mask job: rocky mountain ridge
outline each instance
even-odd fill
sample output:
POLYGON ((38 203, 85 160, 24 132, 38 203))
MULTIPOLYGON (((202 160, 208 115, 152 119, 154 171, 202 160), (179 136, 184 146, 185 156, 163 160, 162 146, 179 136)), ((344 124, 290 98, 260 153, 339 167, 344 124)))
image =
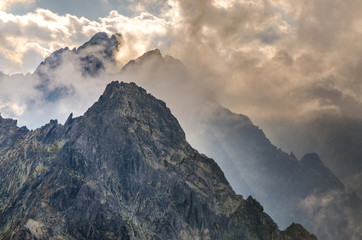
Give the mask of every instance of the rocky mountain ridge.
POLYGON ((202 98, 205 94, 197 87, 198 91, 194 91, 198 79, 193 79, 189 76, 182 75, 185 68, 182 64, 171 64, 157 51, 152 51, 129 63, 124 69, 124 76, 134 79, 151 89, 170 104, 180 118, 191 144, 200 151, 213 158, 219 165, 224 172, 229 182, 236 192, 245 196, 251 195, 260 201, 266 211, 282 228, 286 228, 292 221, 300 222, 310 231, 316 233, 319 239, 352 239, 356 240, 361 238, 361 230, 360 217, 362 213, 362 201, 357 195, 346 192, 344 185, 332 171, 323 164, 324 160, 315 153, 308 153, 298 160, 293 153, 287 153, 273 144, 259 127, 254 125, 250 118, 244 115, 234 113, 218 104, 216 100, 207 96, 206 102, 202 98), (175 77, 175 68, 179 70, 175 77))
POLYGON ((201 151, 215 159, 222 159, 219 163, 236 192, 241 192, 253 196, 261 202, 265 209, 281 226, 286 227, 291 219, 300 222, 309 230, 315 232, 320 239, 357 239, 361 236, 359 216, 362 211, 362 201, 356 195, 347 193, 343 184, 333 173, 330 169, 326 167, 316 153, 307 153, 299 161, 293 153, 287 154, 272 144, 259 127, 255 126, 247 116, 233 113, 227 109, 217 106, 199 115, 199 121, 202 122, 203 132, 199 137, 199 144, 195 146, 201 151))
POLYGON ((2 239, 197 239, 316 239, 299 225, 293 224, 285 231, 280 231, 270 217, 264 213, 260 204, 251 197, 245 200, 233 191, 221 170, 215 162, 195 150, 186 142, 184 132, 165 104, 134 84, 111 82, 99 99, 83 116, 75 118, 70 115, 64 126, 54 120, 40 129, 29 131, 24 128, 18 129, 14 120, 0 119, 0 130, 8 128, 12 131, 1 131, 0 179, 0 235, 2 239))

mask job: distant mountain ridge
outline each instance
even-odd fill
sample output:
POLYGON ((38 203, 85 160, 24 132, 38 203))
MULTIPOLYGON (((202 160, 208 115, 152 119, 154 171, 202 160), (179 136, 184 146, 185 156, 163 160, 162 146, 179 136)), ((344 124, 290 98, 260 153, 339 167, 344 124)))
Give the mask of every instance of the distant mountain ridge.
MULTIPOLYGON (((191 144, 199 150, 214 159, 218 163, 233 187, 237 192, 245 196, 252 195, 261 202, 267 212, 284 228, 292 221, 300 222, 321 239, 358 239, 362 236, 360 229, 360 217, 362 213, 362 201, 357 195, 345 192, 345 186, 332 171, 325 166, 317 154, 313 153, 307 154, 299 160, 291 153, 286 153, 272 144, 259 127, 255 126, 247 116, 240 114, 236 114, 214 102, 199 105, 189 99, 195 98, 192 91, 193 83, 187 80, 180 69, 182 77, 174 79, 175 68, 184 69, 181 64, 171 64, 157 51, 152 51, 129 63, 124 69, 124 75, 140 82, 145 86, 152 87, 153 83, 166 90, 162 92, 156 91, 169 102, 175 99, 187 107, 180 114, 187 134, 192 135, 191 144), (157 81, 153 79, 164 79, 164 81, 157 81), (173 92, 172 86, 177 86, 173 92), (191 86, 184 88, 187 83, 191 86)), ((174 109, 179 110, 180 106, 173 104, 174 109)))
POLYGON ((113 35, 109 38, 107 34, 103 32, 101 32, 94 35, 90 40, 79 47, 72 50, 71 51, 68 47, 60 49, 54 52, 41 63, 37 68, 34 73, 40 75, 46 74, 49 69, 53 70, 58 67, 62 64, 62 60, 63 54, 67 53, 76 55, 79 59, 83 66, 82 73, 85 75, 97 75, 99 70, 105 70, 104 61, 115 62, 115 54, 119 49, 119 47, 122 41, 120 33, 113 35))
POLYGON ((301 160, 297 160, 293 154, 288 154, 277 148, 267 139, 262 130, 253 124, 248 117, 241 115, 219 107, 216 107, 212 110, 199 115, 203 128, 203 132, 199 137, 197 148, 217 160, 234 188, 238 192, 249 194, 259 200, 266 210, 282 227, 286 226, 291 219, 304 224, 307 229, 315 232, 320 239, 357 239, 360 235, 358 228, 362 205, 362 201, 357 196, 345 192, 345 188, 343 184, 323 163, 317 154, 313 153, 306 154, 301 160))
POLYGON ((71 114, 64 126, 53 120, 42 128, 31 131, 16 128, 16 121, 0 118, 0 129, 14 129, 11 131, 1 132, 0 179, 0 235, 2 239, 197 239, 291 239, 300 240, 316 239, 297 224, 293 224, 285 231, 280 231, 258 202, 250 197, 246 200, 234 193, 217 164, 211 159, 201 155, 186 142, 184 132, 165 104, 134 84, 111 82, 99 99, 83 116, 73 119, 71 114))
POLYGON ((331 114, 322 114, 315 116, 311 116, 307 119, 290 125, 285 127, 284 133, 280 133, 280 136, 276 136, 280 145, 290 148, 294 146, 298 146, 298 153, 302 151, 315 151, 319 153, 321 157, 325 160, 325 164, 339 177, 346 187, 348 192, 357 192, 360 198, 362 195, 362 148, 360 147, 362 144, 362 123, 361 119, 330 113, 331 114), (290 128, 294 129, 294 134, 287 134, 290 128), (311 139, 308 141, 305 139, 311 139))
POLYGON ((37 87, 44 95, 47 101, 51 102, 60 100, 60 99, 69 95, 73 94, 73 90, 69 86, 63 85, 58 86, 55 88, 50 86, 52 81, 55 77, 54 73, 61 70, 62 65, 67 64, 71 64, 80 69, 77 69, 83 77, 99 77, 100 74, 106 70, 106 64, 115 64, 116 60, 115 54, 119 49, 119 47, 122 42, 122 38, 120 34, 115 34, 110 37, 104 32, 101 32, 94 35, 90 40, 79 47, 71 50, 68 47, 60 49, 54 52, 43 61, 32 74, 39 77, 40 81, 39 85, 37 87))

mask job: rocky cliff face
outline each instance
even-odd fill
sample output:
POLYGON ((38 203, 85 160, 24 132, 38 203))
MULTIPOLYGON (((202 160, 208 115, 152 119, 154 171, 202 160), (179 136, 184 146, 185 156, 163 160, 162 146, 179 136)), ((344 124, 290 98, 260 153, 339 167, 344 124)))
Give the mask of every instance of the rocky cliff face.
MULTIPOLYGON (((293 153, 287 153, 276 147, 265 135, 262 129, 254 125, 252 121, 245 115, 233 113, 219 105, 215 99, 211 98, 197 86, 198 80, 186 75, 185 67, 181 64, 162 56, 159 51, 151 51, 126 65, 123 70, 127 78, 135 79, 167 102, 173 111, 179 118, 192 145, 215 160, 224 172, 226 177, 236 192, 246 196, 251 195, 261 202, 265 210, 282 228, 286 228, 292 221, 297 221, 314 233, 321 239, 335 240, 344 239, 361 239, 361 227, 362 201, 357 195, 346 192, 343 184, 338 178, 323 162, 329 159, 320 158, 316 153, 307 153, 302 159, 297 159, 293 153), (206 95, 206 100, 202 97, 206 95)), ((314 142, 314 139, 304 138, 304 142, 314 142)), ((335 150, 329 150, 331 155, 335 150)))
POLYGON ((73 119, 71 114, 64 126, 53 120, 43 127, 34 131, 16 127, 16 121, 0 118, 0 239, 296 239, 316 239, 299 225, 293 224, 284 232, 279 231, 276 225, 257 201, 250 197, 246 200, 235 194, 218 166, 214 161, 199 153, 186 142, 184 132, 165 104, 134 84, 111 82, 99 99, 83 116, 73 119))

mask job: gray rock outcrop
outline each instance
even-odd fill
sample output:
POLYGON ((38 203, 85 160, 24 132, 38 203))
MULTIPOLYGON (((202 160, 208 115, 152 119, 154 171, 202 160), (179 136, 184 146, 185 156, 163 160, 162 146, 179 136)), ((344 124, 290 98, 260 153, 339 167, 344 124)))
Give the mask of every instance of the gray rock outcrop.
POLYGON ((83 116, 75 118, 71 115, 63 126, 55 120, 35 131, 17 128, 12 120, 0 118, 0 239, 274 239, 316 239, 299 225, 294 224, 285 231, 279 231, 277 226, 269 216, 263 212, 262 206, 252 197, 245 199, 233 191, 223 173, 214 161, 199 153, 186 142, 184 132, 165 104, 134 84, 111 82, 99 99, 83 116))

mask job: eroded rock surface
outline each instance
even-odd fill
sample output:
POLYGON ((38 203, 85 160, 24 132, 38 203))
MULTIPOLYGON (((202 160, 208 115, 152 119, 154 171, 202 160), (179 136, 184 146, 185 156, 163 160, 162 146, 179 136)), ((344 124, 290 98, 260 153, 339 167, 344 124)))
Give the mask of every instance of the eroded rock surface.
POLYGON ((292 226, 282 233, 268 215, 264 213, 261 205, 251 197, 245 200, 233 191, 219 167, 213 160, 199 153, 186 142, 184 132, 165 104, 134 84, 111 82, 99 99, 82 117, 74 118, 70 116, 64 126, 53 120, 43 127, 34 131, 17 128, 12 120, 0 119, 0 239, 269 239, 316 239, 300 226, 292 226))

